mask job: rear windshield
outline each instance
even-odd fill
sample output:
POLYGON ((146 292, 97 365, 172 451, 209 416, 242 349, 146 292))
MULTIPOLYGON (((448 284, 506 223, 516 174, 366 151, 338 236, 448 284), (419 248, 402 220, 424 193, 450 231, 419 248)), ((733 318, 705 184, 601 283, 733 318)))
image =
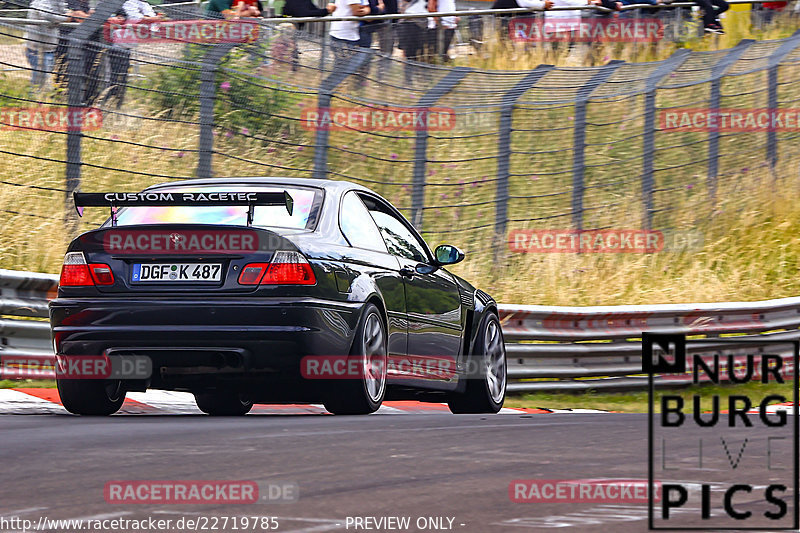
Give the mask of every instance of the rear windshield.
MULTIPOLYGON (((253 226, 313 230, 316 225, 322 201, 323 193, 321 189, 295 186, 287 187, 275 185, 245 185, 238 184, 229 186, 181 187, 158 188, 160 192, 288 192, 294 201, 293 214, 289 214, 284 206, 256 206, 254 210, 253 226)), ((117 226, 145 224, 180 223, 231 225, 247 225, 247 206, 207 206, 203 207, 185 206, 166 207, 161 205, 153 207, 126 207, 119 210, 117 217, 117 226)), ((102 226, 110 226, 112 221, 108 220, 102 226)))

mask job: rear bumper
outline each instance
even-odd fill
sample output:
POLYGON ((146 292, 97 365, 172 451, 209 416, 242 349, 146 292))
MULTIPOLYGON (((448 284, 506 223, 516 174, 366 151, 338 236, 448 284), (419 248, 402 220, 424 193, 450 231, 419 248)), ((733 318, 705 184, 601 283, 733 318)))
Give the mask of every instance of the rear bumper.
POLYGON ((349 353, 362 304, 307 298, 250 298, 233 299, 211 298, 172 298, 168 299, 134 298, 55 299, 50 304, 50 320, 57 354, 79 356, 121 353, 147 355, 153 360, 153 381, 147 385, 174 388, 170 383, 186 382, 196 378, 186 368, 201 367, 207 372, 227 378, 266 377, 279 375, 283 378, 299 377, 299 362, 304 355, 337 355, 349 353), (178 369, 173 377, 170 369, 178 369))

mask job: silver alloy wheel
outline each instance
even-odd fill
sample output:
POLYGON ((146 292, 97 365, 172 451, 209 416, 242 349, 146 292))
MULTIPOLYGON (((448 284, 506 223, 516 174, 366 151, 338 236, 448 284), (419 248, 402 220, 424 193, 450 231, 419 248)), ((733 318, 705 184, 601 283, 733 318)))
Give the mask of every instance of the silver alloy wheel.
POLYGON ((385 336, 382 323, 377 313, 371 313, 367 316, 363 331, 362 348, 365 386, 367 394, 372 402, 379 402, 383 396, 386 385, 386 378, 387 362, 385 342, 385 336))
POLYGON ((496 403, 500 403, 504 397, 506 385, 506 359, 505 348, 500 331, 499 325, 496 320, 488 320, 484 337, 484 349, 486 369, 486 377, 488 390, 492 400, 496 403))

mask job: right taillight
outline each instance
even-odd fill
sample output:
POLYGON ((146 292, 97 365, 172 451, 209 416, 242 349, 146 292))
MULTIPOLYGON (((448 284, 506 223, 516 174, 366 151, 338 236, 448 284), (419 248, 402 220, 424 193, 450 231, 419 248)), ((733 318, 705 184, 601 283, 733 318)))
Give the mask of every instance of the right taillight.
POLYGON ((59 282, 59 285, 64 287, 75 286, 114 285, 114 277, 110 267, 106 264, 87 264, 83 252, 70 252, 65 255, 59 282))
POLYGON ((314 285, 316 281, 314 273, 306 258, 300 252, 292 251, 277 251, 274 256, 264 276, 261 281, 261 285, 269 284, 314 285))
POLYGON ((243 268, 238 280, 240 285, 315 285, 316 279, 313 270, 307 260, 300 252, 292 251, 276 251, 270 263, 249 263, 243 268))
POLYGON ((258 284, 269 265, 268 263, 249 263, 242 269, 237 282, 242 285, 256 285, 258 284))

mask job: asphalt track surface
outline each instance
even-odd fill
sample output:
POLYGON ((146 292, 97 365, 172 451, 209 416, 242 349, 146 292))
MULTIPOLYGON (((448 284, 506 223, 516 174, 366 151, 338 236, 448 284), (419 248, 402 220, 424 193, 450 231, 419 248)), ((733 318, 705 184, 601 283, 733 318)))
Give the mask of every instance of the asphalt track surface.
MULTIPOLYGON (((347 517, 410 516, 412 526, 405 531, 434 531, 413 525, 421 517, 452 517, 452 530, 466 532, 571 530, 578 531, 647 531, 647 507, 639 504, 587 503, 514 503, 509 500, 508 484, 517 479, 647 478, 647 416, 638 414, 511 414, 490 416, 410 413, 400 416, 341 417, 318 414, 267 414, 233 419, 181 414, 87 418, 53 413, 27 416, 0 415, 0 464, 3 480, 0 496, 0 517, 46 518, 154 518, 257 516, 278 516, 278 531, 396 531, 347 527, 347 517), (106 504, 103 485, 112 480, 199 480, 291 481, 299 486, 299 499, 294 503, 233 505, 106 504)), ((740 473, 756 468, 755 461, 742 460, 740 473)), ((684 445, 691 446, 695 436, 687 432, 684 445)))

